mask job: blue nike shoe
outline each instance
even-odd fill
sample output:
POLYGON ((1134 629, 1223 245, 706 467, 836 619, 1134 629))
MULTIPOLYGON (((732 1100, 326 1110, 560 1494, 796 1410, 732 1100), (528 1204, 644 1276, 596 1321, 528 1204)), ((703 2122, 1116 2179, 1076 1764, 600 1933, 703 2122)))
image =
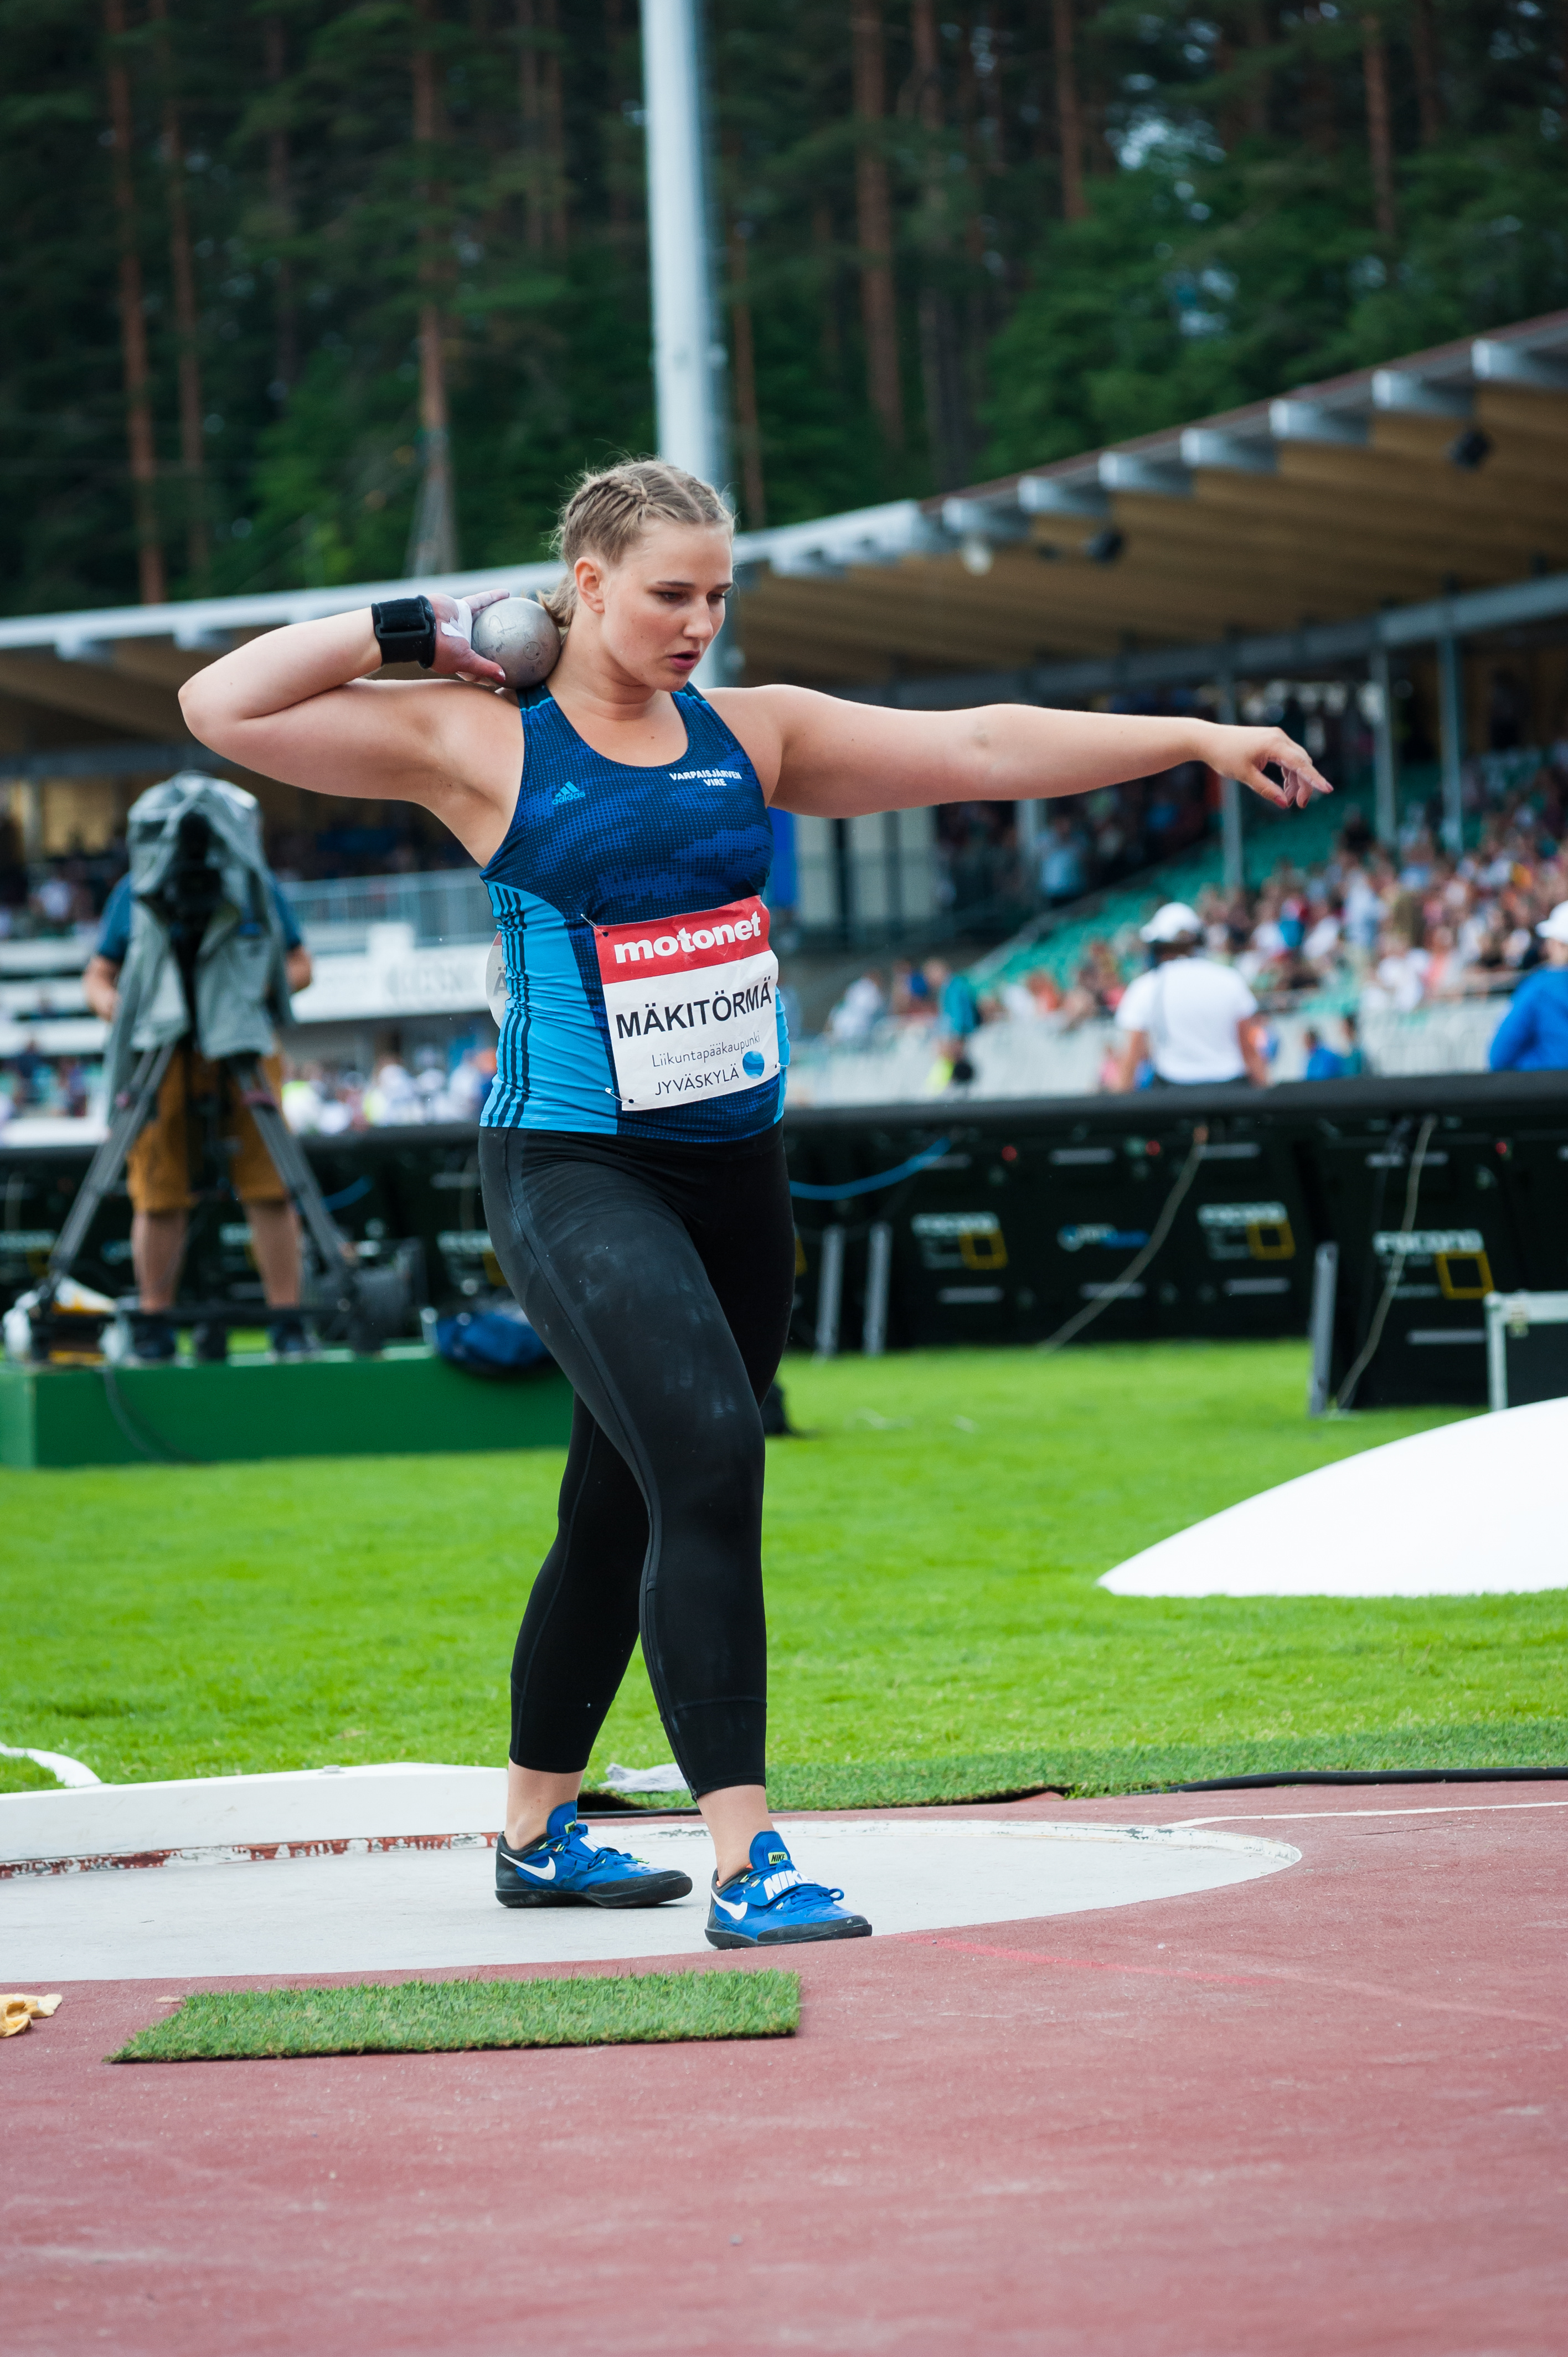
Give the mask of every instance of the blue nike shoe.
POLYGON ((714 1877, 705 1938, 716 1949, 736 1949, 869 1936, 873 1928, 869 1921, 839 1906, 843 1891, 802 1880, 779 1834, 770 1829, 757 1835, 750 1846, 750 1870, 720 1886, 714 1877))
POLYGON ((629 1854, 591 1845, 573 1803, 563 1803, 551 1813, 544 1837, 523 1850, 512 1850, 502 1835, 497 1837, 496 1895, 501 1905, 513 1908, 588 1905, 615 1909, 649 1907, 687 1896, 693 1887, 689 1877, 679 1871, 655 1869, 629 1854))

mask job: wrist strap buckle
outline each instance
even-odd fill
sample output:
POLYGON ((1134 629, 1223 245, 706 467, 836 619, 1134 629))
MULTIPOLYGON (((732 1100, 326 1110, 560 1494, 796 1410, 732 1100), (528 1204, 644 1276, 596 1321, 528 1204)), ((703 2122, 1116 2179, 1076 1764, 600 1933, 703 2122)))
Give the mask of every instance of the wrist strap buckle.
POLYGON ((392 599, 371 605, 372 627, 383 663, 418 662, 423 669, 432 669, 435 650, 435 619, 430 598, 422 596, 392 599))

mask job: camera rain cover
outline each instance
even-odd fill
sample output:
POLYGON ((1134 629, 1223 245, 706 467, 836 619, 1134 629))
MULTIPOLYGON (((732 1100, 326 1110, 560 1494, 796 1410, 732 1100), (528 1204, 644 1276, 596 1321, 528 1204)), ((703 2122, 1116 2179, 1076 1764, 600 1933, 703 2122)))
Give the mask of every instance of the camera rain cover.
POLYGON ((209 1059, 269 1052, 276 1028, 291 1021, 284 937, 263 853, 260 806, 253 796, 228 782, 197 770, 186 770, 151 788, 133 804, 127 824, 133 915, 129 950, 119 980, 120 1002, 106 1054, 105 1088, 111 1104, 126 1083, 137 1055, 194 1029, 198 1048, 209 1059), (181 823, 195 818, 204 823, 207 862, 206 918, 194 968, 195 1025, 171 941, 168 915, 172 896, 187 887, 178 865, 200 833, 181 823))

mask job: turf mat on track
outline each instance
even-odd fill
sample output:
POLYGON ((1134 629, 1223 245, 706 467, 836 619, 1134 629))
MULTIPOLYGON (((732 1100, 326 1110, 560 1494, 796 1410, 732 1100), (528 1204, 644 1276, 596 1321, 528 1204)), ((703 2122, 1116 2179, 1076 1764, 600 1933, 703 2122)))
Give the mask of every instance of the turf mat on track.
MULTIPOLYGON (((1008 1800, 1048 1791, 1088 1796, 1168 1790, 1201 1779, 1331 1770, 1441 1771, 1487 1767, 1503 1772, 1568 1761, 1568 1719, 1348 1733, 1331 1738, 1277 1738, 1272 1740, 1094 1749, 1071 1745, 932 1760, 768 1765, 768 1790, 773 1807, 782 1811, 911 1807, 1008 1800)), ((618 1803, 658 1814, 669 1805, 655 1796, 624 1795, 618 1803)), ((595 1796, 585 1792, 584 1806, 592 1814, 595 1796)))
POLYGON ((710 1970, 696 1972, 494 1980, 460 1980, 193 1993, 167 2016, 134 2035, 110 2061, 144 2062, 278 2058, 317 2055, 772 2038, 792 2035, 800 2024, 800 1977, 784 1970, 710 1970))

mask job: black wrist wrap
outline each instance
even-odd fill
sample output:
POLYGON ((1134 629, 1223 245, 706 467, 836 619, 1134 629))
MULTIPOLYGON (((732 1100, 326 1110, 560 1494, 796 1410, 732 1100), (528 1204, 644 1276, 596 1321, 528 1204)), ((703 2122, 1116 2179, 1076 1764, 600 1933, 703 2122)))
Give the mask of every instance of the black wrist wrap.
POLYGON ((372 627, 384 664, 417 662, 424 670, 433 667, 435 647, 435 627, 434 610, 427 596, 386 600, 371 606, 372 627))

